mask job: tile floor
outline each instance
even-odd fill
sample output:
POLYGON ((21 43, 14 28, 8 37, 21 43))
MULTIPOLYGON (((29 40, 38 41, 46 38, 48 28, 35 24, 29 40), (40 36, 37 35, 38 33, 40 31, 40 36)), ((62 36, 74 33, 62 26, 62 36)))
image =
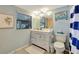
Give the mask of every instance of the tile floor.
MULTIPOLYGON (((25 48, 27 47, 20 49, 15 51, 13 54, 29 54, 31 53, 27 53, 29 52, 25 50, 29 47, 25 48)), ((53 52, 55 53, 49 53, 46 51, 45 50, 44 54, 55 54, 56 51, 53 52)), ((69 52, 68 51, 64 51, 63 54, 69 54, 69 52)))

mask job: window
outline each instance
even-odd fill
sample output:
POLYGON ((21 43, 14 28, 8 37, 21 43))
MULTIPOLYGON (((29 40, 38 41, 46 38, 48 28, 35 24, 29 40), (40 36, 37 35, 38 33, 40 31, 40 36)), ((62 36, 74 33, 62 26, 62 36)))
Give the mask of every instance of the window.
POLYGON ((18 29, 28 29, 32 28, 32 17, 31 16, 19 13, 17 13, 17 14, 16 27, 18 29))

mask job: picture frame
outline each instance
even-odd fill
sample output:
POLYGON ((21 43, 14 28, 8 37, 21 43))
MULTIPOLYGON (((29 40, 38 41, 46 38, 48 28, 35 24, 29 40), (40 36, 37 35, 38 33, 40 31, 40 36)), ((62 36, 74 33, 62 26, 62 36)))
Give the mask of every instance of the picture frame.
POLYGON ((11 15, 4 14, 0 14, 0 29, 3 28, 12 28, 13 26, 13 16, 11 15))
POLYGON ((56 13, 55 14, 55 19, 56 21, 61 20, 68 20, 68 11, 61 11, 56 13))

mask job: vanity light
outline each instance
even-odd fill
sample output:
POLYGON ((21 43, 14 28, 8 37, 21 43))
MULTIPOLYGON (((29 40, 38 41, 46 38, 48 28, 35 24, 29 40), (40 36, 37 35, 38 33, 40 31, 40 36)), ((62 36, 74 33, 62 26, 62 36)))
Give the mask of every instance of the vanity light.
POLYGON ((40 13, 39 16, 42 17, 44 16, 44 13, 40 13))
POLYGON ((35 14, 31 14, 31 15, 34 19, 36 16, 35 14))
POLYGON ((50 9, 47 8, 43 8, 42 7, 41 12, 45 13, 50 9))
POLYGON ((39 15, 40 11, 33 11, 33 14, 38 15, 39 15))
POLYGON ((41 11, 33 11, 31 15, 33 18, 37 16, 39 16, 40 12, 41 11))
POLYGON ((43 8, 37 11, 33 11, 32 13, 32 17, 34 17, 38 16, 42 17, 47 15, 48 16, 52 14, 52 10, 51 12, 48 8, 43 8))
POLYGON ((48 16, 52 14, 52 11, 49 11, 45 13, 48 15, 48 16))

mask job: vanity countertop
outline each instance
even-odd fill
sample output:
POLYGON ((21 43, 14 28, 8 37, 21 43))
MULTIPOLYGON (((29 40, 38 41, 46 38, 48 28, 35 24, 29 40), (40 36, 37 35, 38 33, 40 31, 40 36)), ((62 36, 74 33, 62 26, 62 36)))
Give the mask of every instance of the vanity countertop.
POLYGON ((31 29, 31 31, 35 31, 42 32, 50 32, 54 30, 46 29, 39 30, 35 29, 31 29))

